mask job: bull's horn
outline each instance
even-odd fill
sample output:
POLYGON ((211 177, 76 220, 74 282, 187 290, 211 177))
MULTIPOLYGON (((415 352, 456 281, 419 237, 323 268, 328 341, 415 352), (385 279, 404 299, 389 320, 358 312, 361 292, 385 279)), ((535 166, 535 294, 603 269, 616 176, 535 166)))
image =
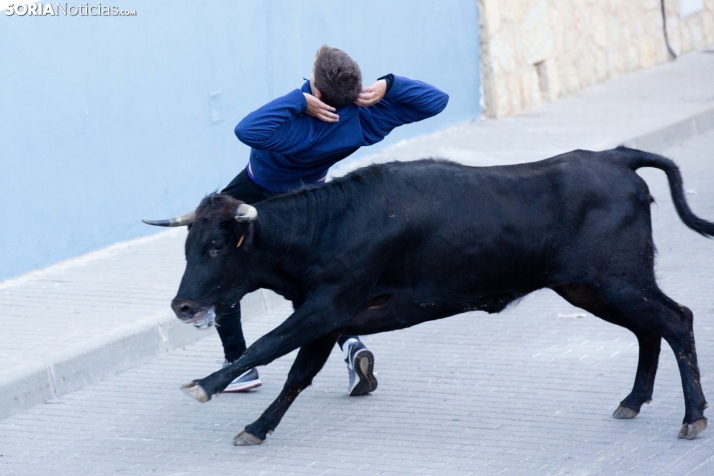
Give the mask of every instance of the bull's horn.
POLYGON ((254 221, 257 217, 258 213, 256 208, 250 205, 246 204, 240 204, 237 208, 235 218, 236 221, 241 222, 250 222, 254 221))
POLYGON ((146 224, 157 226, 168 227, 172 227, 185 226, 193 224, 195 220, 196 214, 195 210, 187 213, 174 217, 168 219, 160 220, 151 220, 141 219, 146 224))

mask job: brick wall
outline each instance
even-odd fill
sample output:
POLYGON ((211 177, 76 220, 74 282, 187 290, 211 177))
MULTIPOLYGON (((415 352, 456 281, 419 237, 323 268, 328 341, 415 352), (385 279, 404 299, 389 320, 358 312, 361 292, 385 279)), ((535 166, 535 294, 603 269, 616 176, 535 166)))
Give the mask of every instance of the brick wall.
MULTIPOLYGON (((480 12, 482 77, 487 116, 499 117, 519 112, 581 89, 599 81, 670 60, 664 41, 660 0, 478 0, 480 12)), ((681 19, 678 0, 666 0, 667 24, 670 44, 677 54, 714 44, 714 0, 703 0, 704 10, 681 19)))

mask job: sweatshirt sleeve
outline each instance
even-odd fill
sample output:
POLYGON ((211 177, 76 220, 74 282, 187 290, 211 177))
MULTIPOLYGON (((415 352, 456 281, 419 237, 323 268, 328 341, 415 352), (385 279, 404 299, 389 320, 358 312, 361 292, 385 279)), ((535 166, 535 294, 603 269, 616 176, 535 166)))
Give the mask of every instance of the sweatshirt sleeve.
POLYGON ((305 138, 312 135, 312 124, 308 116, 303 115, 307 108, 307 103, 303 93, 299 88, 268 103, 245 117, 235 128, 234 132, 240 141, 253 148, 261 150, 268 150, 280 153, 293 153, 298 152, 305 147, 306 142, 305 138))
POLYGON ((364 138, 367 145, 380 141, 395 128, 402 125, 420 121, 436 115, 443 111, 448 102, 448 95, 435 87, 420 81, 394 75, 391 87, 380 102, 370 107, 361 108, 364 138))

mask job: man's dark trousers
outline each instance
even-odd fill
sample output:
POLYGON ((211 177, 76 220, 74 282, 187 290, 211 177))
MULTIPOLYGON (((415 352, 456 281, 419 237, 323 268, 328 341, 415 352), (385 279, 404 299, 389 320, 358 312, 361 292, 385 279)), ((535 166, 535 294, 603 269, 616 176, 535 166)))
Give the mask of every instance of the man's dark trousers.
MULTIPOLYGON (((237 310, 231 313, 219 315, 217 330, 224 348, 225 359, 229 362, 234 362, 246 351, 246 345, 242 329, 240 307, 239 305, 237 310)), ((271 191, 257 184, 248 174, 246 169, 239 173, 221 193, 226 194, 249 204, 254 204, 281 194, 271 191)), ((359 337, 348 335, 341 335, 338 341, 340 348, 348 339, 359 337)))

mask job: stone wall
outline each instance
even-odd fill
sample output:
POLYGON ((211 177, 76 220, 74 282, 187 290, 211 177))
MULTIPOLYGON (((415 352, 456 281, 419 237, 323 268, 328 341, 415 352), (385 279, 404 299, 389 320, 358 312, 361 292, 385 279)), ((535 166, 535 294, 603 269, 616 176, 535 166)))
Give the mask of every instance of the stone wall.
MULTIPOLYGON (((519 112, 581 89, 599 81, 670 60, 664 39, 660 0, 478 0, 480 10, 482 79, 484 91, 485 113, 492 117, 499 117, 519 112)), ((714 44, 714 0, 703 0, 704 10, 680 19, 678 0, 666 0, 667 26, 670 44, 677 54, 714 44)))

